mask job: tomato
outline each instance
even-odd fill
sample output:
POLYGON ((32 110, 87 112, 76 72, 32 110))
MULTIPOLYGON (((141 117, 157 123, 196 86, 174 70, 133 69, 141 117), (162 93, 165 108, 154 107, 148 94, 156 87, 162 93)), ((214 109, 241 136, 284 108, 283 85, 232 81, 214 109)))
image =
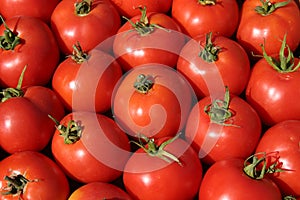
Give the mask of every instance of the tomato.
POLYGON ((114 40, 113 47, 114 54, 121 66, 126 71, 144 64, 155 63, 163 64, 171 67, 175 67, 178 57, 178 55, 185 42, 185 36, 180 31, 178 24, 169 16, 163 13, 146 12, 146 8, 140 8, 142 14, 136 16, 130 19, 120 28, 114 40))
POLYGON ((299 69, 300 65, 299 58, 294 58, 290 51, 285 55, 284 53, 288 48, 285 43, 285 39, 284 38, 279 55, 275 57, 271 57, 264 52, 264 58, 261 58, 253 67, 246 91, 246 100, 258 113, 265 125, 270 126, 282 121, 292 119, 300 119, 300 104, 295 103, 295 99, 300 98, 300 90, 299 86, 300 82, 300 73, 299 69))
MULTIPOLYGON (((256 152, 265 152, 267 153, 276 152, 276 156, 274 159, 281 164, 278 168, 283 170, 277 173, 269 174, 268 175, 279 187, 284 195, 291 195, 295 196, 300 197, 299 173, 298 172, 300 169, 300 154, 299 150, 300 134, 300 120, 287 120, 278 123, 266 130, 256 148, 256 152)), ((270 159, 270 164, 275 161, 270 159)))
POLYGON ((233 35, 238 25, 239 21, 239 8, 237 2, 232 0, 224 0, 220 1, 214 0, 188 0, 190 1, 182 0, 173 0, 171 14, 172 18, 181 26, 183 33, 184 33, 192 37, 210 32, 217 33, 229 37, 233 35))
POLYGON ((89 51, 95 48, 99 44, 108 38, 116 34, 121 24, 121 20, 119 14, 115 8, 109 0, 98 1, 80 0, 63 0, 57 5, 52 14, 51 19, 51 27, 58 42, 60 48, 64 55, 68 55, 72 53, 73 48, 73 44, 79 42, 84 50, 89 51))
POLYGON ((150 12, 167 13, 170 9, 172 4, 172 0, 166 0, 162 1, 158 0, 132 0, 128 1, 124 0, 111 0, 111 1, 113 4, 118 10, 120 14, 126 17, 128 17, 130 18, 140 14, 139 10, 138 9, 139 6, 144 6, 148 8, 146 9, 150 12))
POLYGON ((50 22, 50 18, 53 11, 56 6, 60 1, 61 0, 38 0, 40 1, 30 0, 13 1, 7 0, 1 0, 0 3, 1 4, 0 11, 2 17, 7 18, 5 19, 10 18, 14 16, 19 16, 24 15, 29 16, 36 17, 41 19, 47 23, 50 22))
POLYGON ((282 200, 280 191, 278 187, 275 183, 265 176, 264 178, 258 180, 250 177, 243 171, 244 165, 244 159, 233 158, 235 159, 228 159, 219 161, 213 164, 206 172, 204 176, 200 187, 199 194, 199 200, 212 200, 219 199, 242 200, 262 199, 271 200, 282 200))
POLYGON ((68 200, 79 200, 86 199, 90 200, 109 199, 114 199, 131 200, 131 198, 125 191, 118 187, 110 183, 98 182, 92 182, 84 185, 78 188, 74 191, 72 193, 69 197, 68 200))
POLYGON ((19 76, 24 67, 27 66, 27 70, 23 82, 23 86, 40 85, 45 86, 50 80, 58 64, 60 56, 59 53, 59 48, 52 32, 46 23, 35 17, 22 16, 6 19, 5 23, 0 26, 0 34, 4 34, 0 38, 0 87, 15 87, 18 82, 19 76), (10 34, 10 38, 5 38, 10 34))
POLYGON ((177 132, 181 131, 184 126, 194 98, 191 87, 183 76, 173 69, 167 66, 155 64, 149 64, 130 70, 117 85, 113 93, 112 102, 112 111, 114 118, 120 127, 128 134, 133 137, 136 137, 139 133, 149 137, 159 138, 159 137, 175 135, 177 132))
POLYGON ((101 114, 86 112, 72 112, 65 116, 57 125, 57 129, 53 137, 51 147, 54 158, 68 176, 72 179, 79 182, 86 183, 98 181, 105 182, 109 182, 114 180, 121 176, 123 168, 129 156, 130 145, 126 134, 122 131, 118 127, 113 120, 101 114))
POLYGON ((122 77, 122 70, 120 66, 111 55, 108 54, 99 50, 92 50, 87 53, 83 51, 79 45, 75 46, 73 54, 60 63, 55 72, 52 79, 52 86, 64 104, 67 110, 93 111, 101 113, 108 111, 111 106, 111 98, 113 90, 117 82, 122 77))
POLYGON ((69 186, 68 181, 66 177, 59 167, 52 160, 40 153, 31 151, 26 151, 22 152, 19 152, 11 155, 2 160, 0 164, 0 189, 1 187, 0 198, 2 200, 17 200, 21 199, 26 200, 33 199, 54 200, 52 199, 60 200, 64 200, 68 197, 69 193, 69 186))
POLYGON ((230 95, 228 89, 226 90, 225 97, 214 99, 208 96, 202 99, 193 107, 186 124, 185 132, 186 140, 190 142, 196 151, 199 152, 199 156, 205 164, 210 165, 217 161, 232 158, 246 158, 254 152, 260 138, 262 128, 260 118, 256 112, 248 103, 238 96, 230 95))
POLYGON ((193 199, 197 194, 202 178, 202 165, 196 153, 187 142, 177 136, 173 138, 165 137, 167 138, 161 138, 157 141, 151 140, 148 141, 147 145, 142 145, 129 159, 125 167, 123 178, 124 185, 128 193, 135 199, 141 199, 145 200, 156 199, 172 200, 177 199, 193 199))
MULTIPOLYGON (((239 43, 246 49, 249 54, 261 55, 262 53, 261 44, 265 43, 265 48, 267 53, 272 56, 277 54, 280 48, 281 44, 281 40, 286 33, 287 35, 287 43, 292 51, 296 49, 299 44, 300 40, 299 34, 300 30, 300 14, 299 9, 295 1, 291 0, 246 0, 243 4, 241 12, 241 18, 237 32, 236 36, 239 43), (262 14, 258 13, 262 11, 262 14)), ((252 55, 251 59, 256 59, 252 55)))
MULTIPOLYGON (((240 95, 246 87, 250 74, 250 63, 246 52, 238 43, 231 39, 220 35, 212 35, 212 32, 206 34, 206 36, 202 35, 197 36, 190 40, 182 49, 177 64, 177 70, 183 74, 191 84, 195 92, 199 98, 210 95, 213 92, 211 87, 215 87, 218 85, 216 79, 219 78, 221 83, 229 87, 231 94, 240 95)), ((223 86, 219 87, 223 90, 223 86)))

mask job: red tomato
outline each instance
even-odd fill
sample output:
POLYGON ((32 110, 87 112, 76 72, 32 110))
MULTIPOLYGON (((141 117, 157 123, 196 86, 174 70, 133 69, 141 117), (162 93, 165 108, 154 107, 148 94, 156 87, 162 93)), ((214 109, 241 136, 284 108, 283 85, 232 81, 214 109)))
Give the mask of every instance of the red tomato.
POLYGON ((27 200, 31 199, 56 200, 64 200, 68 197, 69 193, 69 186, 68 181, 66 177, 59 167, 51 160, 47 157, 40 153, 36 152, 28 151, 20 152, 11 155, 2 160, 0 164, 0 192, 0 200, 27 200))
POLYGON ((74 180, 84 183, 99 181, 104 182, 109 182, 114 180, 121 176, 123 168, 129 156, 130 145, 126 134, 122 131, 119 128, 112 119, 100 114, 87 112, 72 112, 67 115, 61 120, 60 125, 57 125, 57 129, 53 137, 51 147, 54 158, 68 176, 74 180))
POLYGON ((117 82, 122 77, 122 70, 119 64, 115 61, 113 57, 106 53, 98 50, 92 50, 87 53, 83 52, 80 48, 80 45, 75 47, 80 52, 73 52, 73 55, 61 62, 55 72, 52 79, 52 86, 64 104, 67 110, 93 111, 101 113, 108 111, 111 106, 111 98, 113 90, 117 82))
POLYGON ((129 159, 125 167, 123 178, 124 185, 128 193, 135 199, 141 199, 145 200, 160 199, 168 200, 181 199, 193 199, 197 194, 202 178, 202 165, 197 155, 190 145, 182 139, 176 137, 172 138, 166 137, 168 138, 161 138, 157 141, 150 140, 146 146, 137 150, 129 159), (179 160, 171 159, 164 154, 167 153, 173 156, 179 160), (143 148, 145 148, 149 151, 147 154, 143 148))
POLYGON ((217 199, 244 200, 263 199, 268 200, 281 200, 281 194, 279 189, 277 185, 272 181, 266 177, 262 179, 257 180, 249 177, 246 173, 243 172, 244 165, 244 160, 236 158, 234 159, 222 160, 215 163, 208 169, 204 176, 200 187, 199 196, 198 200, 213 200, 217 199))
POLYGON ((232 158, 246 158, 254 152, 259 140, 261 133, 261 122, 259 117, 255 110, 245 101, 241 98, 234 95, 230 95, 230 100, 228 90, 225 94, 225 98, 212 99, 211 97, 206 97, 200 100, 193 108, 188 118, 185 130, 186 138, 193 146, 196 151, 199 152, 199 156, 205 163, 210 165, 217 161, 232 158))
POLYGON ((212 87, 217 87, 216 79, 219 78, 222 85, 220 89, 224 89, 224 85, 228 86, 232 94, 239 95, 243 92, 247 85, 250 73, 250 63, 247 54, 243 48, 235 41, 223 36, 217 35, 212 36, 211 32, 206 34, 206 36, 202 35, 197 36, 189 41, 182 49, 177 64, 177 70, 183 74, 190 82, 195 92, 199 98, 206 96, 209 96, 212 91, 212 87))
POLYGON ((59 62, 59 48, 53 34, 47 24, 35 17, 23 16, 6 19, 5 24, 0 25, 0 34, 4 34, 0 38, 1 43, 0 48, 0 86, 5 87, 15 87, 18 82, 19 76, 24 67, 27 66, 26 73, 23 82, 23 86, 36 85, 46 85, 50 80, 59 62), (10 31, 10 33, 12 41, 7 43, 5 36, 5 31, 10 31), (7 27, 4 27, 6 23, 7 27), (19 43, 17 42, 19 38, 19 43))
POLYGON ((58 42, 60 48, 63 53, 67 55, 71 54, 73 49, 73 44, 75 44, 79 41, 83 49, 89 51, 95 48, 99 44, 115 34, 116 34, 121 24, 121 20, 119 14, 115 8, 109 0, 94 1, 86 0, 63 0, 57 5, 52 14, 51 19, 51 27, 58 42))
POLYGON ((173 135, 181 131, 184 126, 194 98, 191 88, 186 79, 172 68, 166 66, 150 64, 135 68, 127 73, 117 86, 113 94, 112 105, 112 110, 114 118, 121 128, 128 134, 135 137, 140 133, 148 137, 154 137, 156 138, 173 135))
POLYGON ((236 29, 238 25, 239 21, 239 10, 237 2, 234 0, 224 0, 220 1, 214 0, 173 0, 172 9, 171 13, 172 17, 181 27, 183 32, 188 35, 192 37, 210 32, 217 33, 228 37, 232 36, 236 29))
POLYGON ((180 31, 180 29, 176 22, 170 17, 163 13, 153 13, 155 12, 146 13, 146 8, 140 8, 142 13, 132 18, 123 25, 118 31, 113 44, 113 49, 115 56, 125 72, 126 71, 144 64, 155 63, 163 64, 171 67, 175 67, 178 57, 178 55, 185 42, 185 36, 180 31))
POLYGON ((98 182, 92 182, 84 185, 78 188, 69 196, 68 200, 80 200, 84 199, 89 200, 111 199, 130 200, 132 199, 125 191, 118 187, 110 183, 98 182))
POLYGON ((293 52, 299 44, 300 40, 299 34, 300 30, 300 14, 299 9, 295 1, 291 0, 263 0, 246 0, 243 5, 241 12, 241 18, 237 32, 237 40, 245 49, 249 54, 253 53, 257 55, 262 54, 261 44, 265 43, 265 47, 266 51, 269 55, 276 55, 280 49, 281 43, 281 39, 287 33, 287 43, 290 47, 293 52), (263 6, 266 11, 271 11, 264 14, 259 14, 256 10, 260 7, 259 11, 264 12, 263 6), (277 8, 272 12, 275 4, 277 8))
MULTIPOLYGON (((268 129, 263 135, 256 149, 256 152, 265 152, 267 153, 272 152, 276 152, 276 158, 275 156, 276 161, 280 163, 279 169, 283 169, 280 172, 268 175, 279 187, 284 195, 291 195, 295 196, 300 197, 300 188, 299 181, 300 175, 298 172, 300 169, 300 154, 299 150, 300 134, 300 120, 287 120, 276 124, 268 129)), ((275 160, 269 160, 270 164, 275 161, 275 160)))

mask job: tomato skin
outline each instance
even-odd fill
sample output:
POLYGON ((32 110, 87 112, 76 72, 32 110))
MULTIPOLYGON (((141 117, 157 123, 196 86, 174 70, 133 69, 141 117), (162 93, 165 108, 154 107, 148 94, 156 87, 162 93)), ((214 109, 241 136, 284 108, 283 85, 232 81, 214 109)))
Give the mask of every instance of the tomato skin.
MULTIPOLYGON (((202 179, 202 165, 196 153, 187 142, 182 139, 178 138, 164 148, 168 152, 177 157, 182 164, 182 166, 175 162, 169 163, 159 158, 147 155, 142 149, 138 149, 130 158, 125 166, 123 178, 124 185, 128 193, 135 199, 145 199, 143 200, 158 199, 170 200, 177 199, 193 199, 196 195, 202 179)), ((157 142, 158 145, 170 138, 166 137, 167 138, 160 138, 157 142)))
MULTIPOLYGON (((256 110, 265 125, 270 126, 282 121, 292 119, 300 119, 300 105, 294 102, 295 99, 300 98, 300 91, 299 87, 300 79, 300 73, 299 69, 294 72, 281 73, 277 71, 270 66, 265 59, 260 59, 254 66, 251 73, 247 88, 245 93, 247 102, 256 110)), ((295 66, 299 63, 299 59, 295 57, 295 66)))
POLYGON ((74 13, 74 4, 79 1, 75 0, 63 0, 57 5, 52 14, 51 19, 51 27, 58 42, 60 48, 63 54, 68 55, 72 53, 72 46, 79 41, 83 49, 89 51, 95 48, 99 44, 108 38, 116 34, 121 24, 121 19, 118 12, 109 0, 106 0, 92 3, 92 7, 90 12, 84 16, 79 16, 74 13))
POLYGON ((214 5, 208 5, 204 6, 197 2, 197 0, 188 0, 190 1, 182 0, 173 0, 171 13, 172 17, 180 26, 183 32, 191 37, 193 37, 210 32, 217 33, 228 37, 232 36, 236 29, 238 25, 239 19, 239 10, 238 5, 236 1, 228 0, 222 0, 220 4, 218 2, 214 5))
POLYGON ((260 180, 256 180, 249 177, 243 172, 243 166, 244 160, 236 158, 232 159, 222 160, 215 163, 207 170, 204 176, 200 187, 198 199, 201 200, 213 200, 226 198, 232 200, 241 200, 239 199, 247 200, 258 199, 274 200, 278 200, 282 199, 280 191, 277 185, 272 181, 266 177, 260 180))
MULTIPOLYGON (((264 152, 269 153, 276 152, 276 156, 275 158, 280 164, 279 168, 284 171, 272 174, 267 174, 279 187, 284 195, 292 195, 298 197, 300 196, 299 173, 297 173, 300 169, 300 155, 299 151, 300 131, 300 120, 287 120, 276 124, 265 131, 256 149, 256 152, 264 152)), ((270 164, 275 160, 269 160, 270 164)))
MULTIPOLYGON (((249 54, 262 55, 262 51, 261 44, 265 44, 266 52, 270 55, 277 55, 278 52, 281 46, 281 41, 285 34, 287 35, 286 37, 287 43, 292 51, 293 51, 298 47, 300 40, 299 34, 300 30, 300 14, 299 9, 295 1, 290 1, 286 6, 278 8, 272 13, 268 15, 263 16, 255 12, 255 6, 261 6, 262 4, 260 0, 246 0, 243 4, 241 14, 241 18, 237 32, 236 36, 238 41, 245 49, 249 54)), ((275 0, 271 2, 273 3, 284 2, 281 0, 275 0)), ((252 56, 251 59, 257 59, 252 56)))
MULTIPOLYGON (((45 86, 50 80, 59 61, 59 48, 52 32, 46 23, 37 18, 28 16, 22 16, 18 17, 13 17, 5 20, 5 22, 9 28, 11 30, 21 38, 21 43, 16 46, 13 50, 5 50, 0 47, 0 87, 16 87, 21 73, 25 66, 27 66, 22 85, 24 88, 25 86, 40 85, 45 86)), ((0 27, 0 32, 2 36, 5 29, 3 23, 0 27)))
POLYGON ((0 186, 1 190, 0 197, 1 200, 17 200, 21 198, 25 200, 33 199, 37 199, 52 200, 50 199, 64 200, 68 197, 69 193, 69 185, 68 181, 66 177, 59 167, 50 159, 42 154, 38 152, 28 151, 20 152, 11 155, 2 160, 0 164, 0 186), (3 179, 6 176, 15 175, 19 173, 32 182, 28 182, 22 194, 18 195, 3 195, 4 189, 7 185, 7 181, 3 179))

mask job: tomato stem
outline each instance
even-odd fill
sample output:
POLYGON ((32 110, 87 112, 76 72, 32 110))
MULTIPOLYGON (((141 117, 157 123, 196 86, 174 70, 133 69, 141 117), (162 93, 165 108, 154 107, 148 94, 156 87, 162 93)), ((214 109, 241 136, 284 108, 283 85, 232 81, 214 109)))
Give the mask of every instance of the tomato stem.
POLYGON ((215 5, 216 4, 216 0, 198 0, 198 3, 204 6, 209 5, 215 5))
POLYGON ((275 3, 270 2, 270 0, 260 0, 262 4, 262 6, 257 6, 255 9, 255 11, 263 16, 264 16, 268 15, 272 13, 277 9, 281 7, 283 7, 290 3, 292 1, 290 0, 285 1, 281 2, 275 3))
POLYGON ((22 194, 24 189, 28 182, 35 182, 38 180, 29 180, 22 175, 20 174, 16 175, 6 176, 5 175, 4 180, 7 181, 7 187, 3 189, 7 192, 1 193, 4 195, 14 195, 18 194, 20 195, 22 194))
POLYGON ((147 94, 152 87, 153 87, 154 83, 153 77, 149 75, 139 74, 134 84, 134 89, 135 87, 136 91, 142 94, 147 94))
POLYGON ((92 4, 92 0, 82 0, 81 2, 77 2, 74 4, 75 10, 75 14, 78 16, 85 16, 89 14, 91 10, 92 4))
POLYGON ((204 61, 209 62, 213 62, 217 60, 218 58, 218 54, 221 49, 219 46, 215 46, 212 42, 212 32, 208 32, 210 33, 206 34, 206 42, 203 50, 200 51, 198 56, 202 58, 204 61))
POLYGON ((72 60, 78 64, 80 64, 86 61, 88 58, 89 57, 87 53, 83 51, 79 42, 76 42, 78 43, 73 45, 73 50, 72 55, 68 56, 71 57, 72 60))
POLYGON ((14 50, 14 49, 17 45, 21 43, 21 39, 17 35, 13 33, 13 31, 9 29, 9 28, 5 22, 1 15, 0 14, 0 18, 2 22, 5 27, 4 34, 3 36, 0 36, 0 48, 4 49, 5 50, 14 50))
POLYGON ((291 195, 287 195, 289 196, 284 196, 283 200, 297 200, 297 198, 291 195))

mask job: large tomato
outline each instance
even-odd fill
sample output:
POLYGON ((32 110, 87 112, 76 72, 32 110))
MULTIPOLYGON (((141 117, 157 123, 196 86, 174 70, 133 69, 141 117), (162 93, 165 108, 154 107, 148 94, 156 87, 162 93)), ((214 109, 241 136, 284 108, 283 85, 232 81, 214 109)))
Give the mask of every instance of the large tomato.
POLYGON ((11 155, 2 160, 0 164, 0 200, 28 200, 33 199, 54 200, 66 200, 69 194, 69 185, 68 181, 66 177, 59 167, 54 162, 44 155, 40 153, 31 151, 23 151, 11 155))
POLYGON ((123 168, 129 156, 130 146, 127 136, 115 123, 112 119, 100 114, 87 112, 72 112, 65 116, 57 125, 57 129, 53 137, 51 147, 54 158, 64 171, 71 179, 84 183, 99 181, 104 182, 109 182, 114 180, 121 176, 123 168))
POLYGON ((281 45, 281 40, 287 33, 287 43, 290 47, 293 52, 299 44, 300 40, 299 34, 300 30, 300 14, 299 9, 297 5, 294 0, 246 0, 243 5, 241 12, 241 18, 237 32, 237 40, 245 49, 250 55, 252 53, 256 55, 258 54, 262 54, 261 44, 265 43, 266 52, 270 55, 276 55, 281 45))
POLYGON ((51 27, 57 40, 61 50, 64 54, 68 55, 72 53, 73 45, 80 41, 81 47, 87 51, 91 50, 99 44, 116 33, 119 28, 121 24, 121 19, 119 14, 115 8, 109 0, 94 1, 90 0, 63 0, 57 5, 52 14, 51 19, 51 27))
POLYGON ((229 37, 233 35, 238 25, 239 21, 239 9, 238 4, 236 0, 187 0, 173 0, 172 9, 171 14, 173 19, 178 22, 181 27, 183 32, 188 35, 192 37, 210 32, 212 32, 229 37))
MULTIPOLYGON (((219 35, 214 35, 210 32, 205 35, 199 35, 190 40, 182 49, 177 64, 177 70, 183 74, 191 84, 198 97, 209 96, 212 91, 212 87, 217 87, 217 79, 221 79, 218 82, 229 87, 231 94, 240 95, 246 87, 250 74, 250 64, 248 56, 245 50, 235 41, 226 37, 219 35)), ((223 90, 223 85, 219 88, 223 90)))
POLYGON ((36 85, 46 85, 50 80, 58 64, 60 55, 58 46, 52 32, 45 22, 35 17, 23 16, 11 17, 13 18, 6 19, 5 23, 0 26, 0 34, 4 34, 0 38, 0 86, 5 87, 14 87, 17 85, 19 76, 24 67, 27 66, 27 70, 23 80, 23 86, 36 85))

